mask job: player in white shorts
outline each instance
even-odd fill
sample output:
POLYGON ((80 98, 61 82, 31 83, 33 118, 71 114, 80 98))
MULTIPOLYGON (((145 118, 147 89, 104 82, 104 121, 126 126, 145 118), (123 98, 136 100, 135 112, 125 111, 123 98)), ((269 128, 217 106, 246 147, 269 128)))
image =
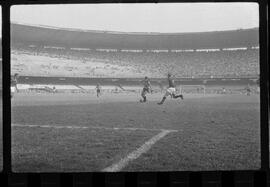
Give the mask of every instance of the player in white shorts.
POLYGON ((183 96, 182 94, 178 95, 176 95, 176 90, 174 80, 172 78, 170 72, 168 75, 168 79, 169 87, 166 91, 166 92, 162 99, 158 104, 160 105, 163 104, 167 97, 168 96, 170 96, 175 99, 177 98, 181 98, 183 101, 183 96))
POLYGON ((18 75, 16 72, 12 78, 11 76, 11 98, 12 98, 15 92, 18 91, 17 85, 17 81, 18 75))

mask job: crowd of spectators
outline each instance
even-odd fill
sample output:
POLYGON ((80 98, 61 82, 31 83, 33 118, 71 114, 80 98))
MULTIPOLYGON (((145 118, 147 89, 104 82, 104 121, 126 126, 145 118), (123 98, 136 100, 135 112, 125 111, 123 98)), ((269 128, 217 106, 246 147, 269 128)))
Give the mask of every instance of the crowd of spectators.
MULTIPOLYGON (((229 51, 221 50, 222 51, 208 52, 203 51, 201 52, 154 52, 125 52, 119 51, 115 52, 111 52, 92 50, 78 50, 62 48, 42 47, 21 46, 19 47, 12 46, 12 54, 16 54, 19 61, 18 55, 25 54, 35 56, 44 56, 61 59, 71 59, 75 61, 74 67, 78 67, 83 64, 87 64, 89 61, 92 64, 96 62, 123 67, 122 72, 124 68, 131 69, 134 74, 143 76, 145 75, 155 77, 164 77, 169 71, 177 77, 192 77, 196 78, 205 77, 221 78, 232 77, 242 77, 257 76, 259 73, 259 49, 253 49, 229 51)), ((112 70, 117 72, 117 69, 112 70)))

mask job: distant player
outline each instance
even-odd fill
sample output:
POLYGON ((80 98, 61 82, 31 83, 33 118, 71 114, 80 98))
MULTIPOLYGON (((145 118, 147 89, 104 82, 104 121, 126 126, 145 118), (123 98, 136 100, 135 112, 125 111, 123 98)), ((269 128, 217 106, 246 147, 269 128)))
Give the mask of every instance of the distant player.
POLYGON ((161 105, 163 104, 167 97, 168 96, 170 96, 175 99, 177 98, 181 98, 183 101, 183 96, 182 94, 178 95, 176 95, 176 90, 174 81, 170 73, 168 73, 168 77, 167 80, 168 78, 169 87, 166 91, 166 92, 162 99, 158 104, 161 105))
POLYGON ((101 88, 100 84, 97 84, 96 88, 97 96, 98 98, 101 94, 101 88))
POLYGON ((152 92, 150 81, 148 77, 144 77, 146 78, 140 82, 142 82, 144 87, 143 88, 142 93, 141 91, 141 95, 143 99, 140 100, 140 102, 145 102, 147 101, 146 94, 152 92))
POLYGON ((11 99, 16 91, 18 92, 17 84, 18 82, 18 75, 16 72, 12 78, 11 76, 11 99))
POLYGON ((56 93, 56 89, 55 86, 53 86, 52 91, 54 93, 56 93))
POLYGON ((222 89, 222 94, 226 94, 226 88, 224 86, 222 89))
POLYGON ((246 92, 247 96, 250 96, 251 92, 251 89, 249 83, 246 88, 246 92))
POLYGON ((257 93, 260 93, 260 79, 259 77, 256 81, 257 87, 257 93))
POLYGON ((114 90, 115 93, 118 93, 118 87, 116 86, 114 90))

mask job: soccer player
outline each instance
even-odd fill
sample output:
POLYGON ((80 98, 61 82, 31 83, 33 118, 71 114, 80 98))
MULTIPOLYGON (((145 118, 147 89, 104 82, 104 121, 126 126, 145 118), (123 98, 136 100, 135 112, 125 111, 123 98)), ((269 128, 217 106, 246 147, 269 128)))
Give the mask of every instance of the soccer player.
POLYGON ((101 87, 99 83, 98 83, 96 87, 97 96, 98 98, 101 94, 101 87))
POLYGON ((247 96, 250 96, 251 92, 251 89, 249 83, 246 88, 246 92, 247 96))
POLYGON ((162 99, 158 104, 161 105, 163 104, 167 97, 168 96, 170 96, 175 99, 177 98, 181 98, 183 101, 183 96, 182 94, 178 95, 176 95, 176 90, 174 81, 170 73, 168 73, 168 77, 167 80, 168 78, 169 87, 166 91, 166 92, 162 99))
POLYGON ((54 93, 56 93, 56 89, 55 86, 53 86, 52 91, 54 93))
POLYGON ((257 93, 260 93, 260 79, 259 77, 256 81, 257 87, 257 93))
POLYGON ((18 79, 18 75, 16 72, 12 78, 11 76, 11 98, 12 98, 16 90, 18 92, 17 84, 18 82, 17 77, 18 79))
POLYGON ((222 94, 226 94, 226 90, 224 86, 222 89, 222 94))
POLYGON ((144 80, 141 81, 144 87, 143 88, 142 93, 141 91, 141 95, 143 99, 144 100, 140 100, 140 102, 146 102, 147 100, 146 95, 148 92, 149 94, 151 90, 152 93, 151 84, 149 78, 146 76, 144 80))

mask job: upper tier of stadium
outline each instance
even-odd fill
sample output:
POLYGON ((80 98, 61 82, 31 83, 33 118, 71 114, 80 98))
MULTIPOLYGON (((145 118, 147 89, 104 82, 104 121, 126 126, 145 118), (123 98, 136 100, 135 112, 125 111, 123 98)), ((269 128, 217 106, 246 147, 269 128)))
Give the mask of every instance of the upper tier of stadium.
POLYGON ((16 23, 11 23, 11 39, 12 44, 20 43, 27 44, 31 44, 43 46, 59 46, 67 48, 89 48, 94 49, 98 48, 121 49, 140 49, 144 50, 153 49, 165 49, 169 50, 176 49, 198 49, 221 48, 246 47, 257 46, 259 45, 259 32, 258 28, 245 29, 226 31, 205 32, 189 33, 130 33, 124 32, 102 31, 87 30, 71 29, 67 29, 52 27, 32 25, 27 25, 16 23))

